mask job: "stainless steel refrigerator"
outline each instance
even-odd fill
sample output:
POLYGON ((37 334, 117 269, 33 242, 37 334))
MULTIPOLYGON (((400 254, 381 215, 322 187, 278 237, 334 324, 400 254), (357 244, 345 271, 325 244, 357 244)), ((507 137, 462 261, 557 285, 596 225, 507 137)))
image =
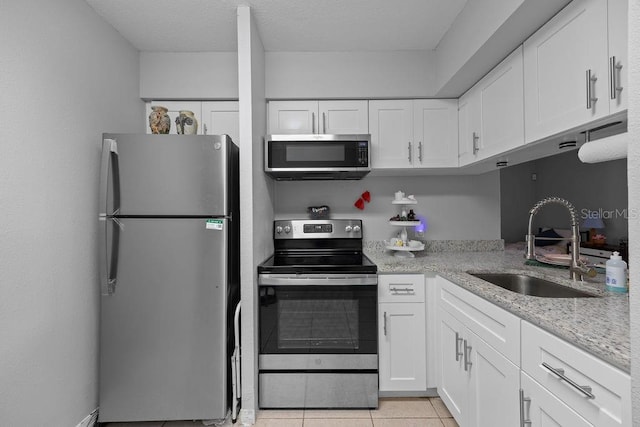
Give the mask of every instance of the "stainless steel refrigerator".
POLYGON ((100 192, 100 273, 101 277, 99 422, 128 421, 223 419, 227 413, 230 384, 228 360, 233 350, 233 308, 239 297, 239 244, 238 149, 228 136, 141 135, 103 134, 100 192))

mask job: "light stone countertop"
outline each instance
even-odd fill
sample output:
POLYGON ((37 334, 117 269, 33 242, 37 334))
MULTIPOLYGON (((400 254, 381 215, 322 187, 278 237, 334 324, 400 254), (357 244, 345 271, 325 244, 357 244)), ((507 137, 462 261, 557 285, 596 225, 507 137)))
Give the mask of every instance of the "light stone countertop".
POLYGON ((365 253, 378 266, 378 273, 436 273, 467 290, 544 329, 602 359, 626 372, 630 372, 629 298, 627 293, 622 294, 605 291, 603 274, 584 282, 570 280, 568 269, 524 265, 523 252, 509 249, 483 252, 416 252, 416 258, 398 259, 379 242, 365 242, 365 253), (521 295, 507 290, 470 275, 466 271, 484 272, 525 273, 532 276, 549 279, 564 285, 601 295, 597 298, 545 298, 521 295))

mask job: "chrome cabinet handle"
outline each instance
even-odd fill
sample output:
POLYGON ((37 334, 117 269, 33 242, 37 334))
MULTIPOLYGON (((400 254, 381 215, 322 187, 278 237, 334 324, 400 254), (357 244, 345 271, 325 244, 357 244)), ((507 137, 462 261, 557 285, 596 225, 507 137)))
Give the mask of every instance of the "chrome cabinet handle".
POLYGON ((460 337, 458 332, 456 332, 455 335, 455 353, 456 361, 459 361, 461 355, 462 357, 463 353, 459 351, 459 343, 464 340, 460 337))
POLYGON ((594 399, 596 397, 592 393, 592 387, 588 386, 581 386, 571 379, 564 374, 564 369, 560 368, 555 368, 543 361, 542 366, 557 376, 557 377, 566 382, 573 387, 590 399, 594 399))
POLYGON ((529 426, 533 423, 530 419, 530 414, 528 413, 525 419, 525 402, 529 403, 529 411, 530 413, 530 405, 531 399, 524 396, 524 390, 520 388, 519 392, 520 396, 520 426, 523 427, 529 426))
POLYGON ((383 328, 384 336, 387 336, 387 312, 385 311, 383 315, 383 328))
POLYGON ((467 372, 472 365, 472 363, 470 360, 470 354, 472 347, 473 346, 468 345, 466 340, 464 340, 464 352, 463 350, 464 356, 464 370, 467 372))
POLYGON ((408 143, 408 160, 411 165, 412 162, 412 145, 410 140, 408 143))
POLYGON ((592 75, 591 69, 586 70, 586 84, 587 100, 587 104, 586 108, 591 110, 592 106, 592 103, 597 102, 598 98, 592 96, 592 90, 593 84, 596 80, 597 82, 597 77, 592 75))
POLYGON ((421 140, 418 144, 418 158, 420 163, 422 163, 423 159, 422 143, 421 140))
POLYGON ((207 125, 205 124, 203 124, 203 134, 206 135, 207 135, 207 130, 208 132, 207 125))
POLYGON ((322 113, 323 125, 323 132, 321 133, 326 133, 326 117, 325 112, 322 113))
POLYGON ((414 289, 409 287, 403 288, 392 287, 391 286, 390 291, 394 293, 401 292, 410 294, 414 294, 415 292, 415 290, 414 289))
POLYGON ((621 86, 618 86, 617 79, 617 74, 622 67, 622 64, 616 64, 615 55, 610 58, 610 96, 613 101, 617 98, 617 93, 623 89, 621 86))
POLYGON ((473 132, 472 138, 473 148, 473 155, 475 155, 477 154, 479 150, 478 144, 479 136, 475 133, 477 132, 473 132))
POLYGON ((315 131, 315 114, 314 112, 310 113, 312 114, 312 134, 313 134, 317 133, 315 131))

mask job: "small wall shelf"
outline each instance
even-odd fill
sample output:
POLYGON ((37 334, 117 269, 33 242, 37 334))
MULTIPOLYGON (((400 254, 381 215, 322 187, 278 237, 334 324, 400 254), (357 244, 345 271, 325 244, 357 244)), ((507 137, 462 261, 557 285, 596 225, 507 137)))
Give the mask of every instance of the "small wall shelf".
POLYGON ((394 256, 400 258, 413 258, 416 256, 411 252, 424 250, 425 245, 421 242, 407 239, 407 227, 414 227, 420 225, 421 221, 417 220, 401 219, 408 216, 405 206, 412 205, 417 205, 417 200, 410 198, 404 198, 402 199, 394 199, 392 202, 393 205, 398 205, 402 206, 401 211, 397 216, 398 220, 392 219, 388 221, 391 226, 402 227, 400 238, 393 238, 385 242, 387 251, 388 250, 394 251, 394 256))

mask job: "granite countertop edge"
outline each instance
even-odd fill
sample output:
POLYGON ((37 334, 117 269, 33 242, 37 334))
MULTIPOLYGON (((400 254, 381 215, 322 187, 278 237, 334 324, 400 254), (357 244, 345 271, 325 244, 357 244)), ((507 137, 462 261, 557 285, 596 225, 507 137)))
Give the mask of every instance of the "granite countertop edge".
POLYGON ((500 248, 499 244, 484 244, 474 247, 475 251, 430 251, 416 252, 416 258, 401 259, 394 257, 392 253, 384 249, 384 245, 371 244, 365 246, 365 252, 378 267, 378 273, 410 273, 437 274, 486 300, 596 356, 628 374, 630 370, 629 295, 606 291, 604 285, 604 275, 600 274, 594 279, 583 282, 569 280, 567 269, 552 268, 524 265, 523 255, 521 251, 500 248), (557 282, 563 285, 583 290, 599 296, 598 298, 543 298, 523 295, 506 290, 470 275, 467 271, 483 272, 523 273, 557 282), (491 249, 482 252, 483 246, 491 249))

